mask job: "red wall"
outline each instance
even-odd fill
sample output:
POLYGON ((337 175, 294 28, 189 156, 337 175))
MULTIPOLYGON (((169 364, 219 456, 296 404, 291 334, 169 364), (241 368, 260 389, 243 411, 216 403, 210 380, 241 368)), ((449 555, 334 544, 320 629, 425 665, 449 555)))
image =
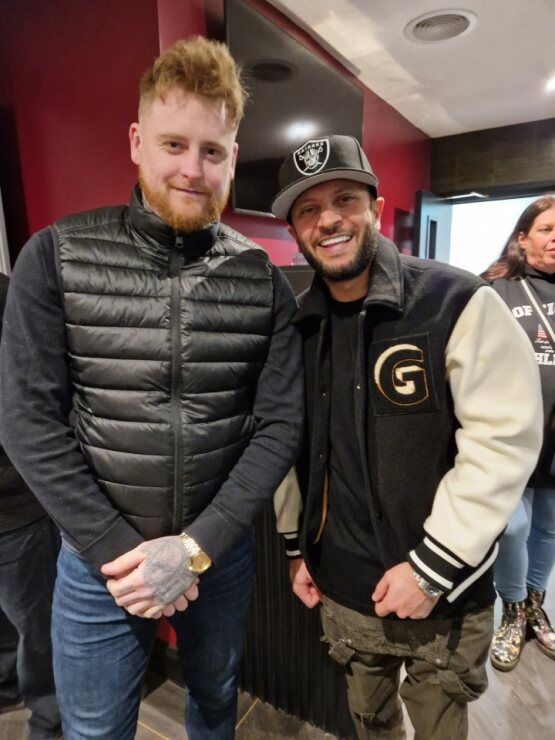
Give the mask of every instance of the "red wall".
POLYGON ((369 90, 365 90, 364 99, 363 128, 363 147, 379 180, 379 192, 385 199, 385 206, 382 218, 382 233, 389 238, 393 239, 394 209, 401 209, 413 213, 414 207, 415 191, 422 189, 429 190, 430 184, 430 138, 411 124, 385 102, 369 90))
POLYGON ((163 51, 175 42, 188 36, 201 35, 206 35, 206 25, 204 7, 204 0, 157 0, 159 35, 159 49, 163 51))
MULTIPOLYGON (((6 207, 9 232, 12 212, 10 194, 13 182, 19 180, 19 196, 24 199, 27 230, 31 233, 65 214, 127 200, 135 175, 129 156, 127 133, 130 122, 136 118, 139 76, 159 53, 157 11, 154 0, 133 0, 133 4, 116 0, 66 0, 62 2, 37 2, 32 0, 2 3, 3 58, 1 75, 5 75, 0 101, 3 113, 1 135, 18 148, 9 152, 7 165, 0 176, 6 207)), ((18 237, 24 236, 20 223, 15 225, 18 237)), ((16 252, 22 244, 14 244, 16 252)))
MULTIPOLYGON (((42 3, 35 0, 1 1, 3 42, 0 60, 0 177, 12 257, 17 253, 29 234, 67 213, 127 201, 135 171, 129 159, 127 136, 128 125, 136 116, 138 78, 159 52, 178 38, 205 33, 204 0, 69 0, 42 3)), ((429 139, 368 89, 364 88, 363 146, 379 178, 380 192, 387 200, 381 227, 384 234, 392 238, 394 207, 412 212, 415 190, 429 188, 429 139)), ((296 249, 283 223, 262 217, 238 215, 227 211, 223 220, 263 246, 276 264, 289 264, 296 249)), ((360 86, 361 84, 288 19, 263 0, 249 0, 253 6, 360 86)))

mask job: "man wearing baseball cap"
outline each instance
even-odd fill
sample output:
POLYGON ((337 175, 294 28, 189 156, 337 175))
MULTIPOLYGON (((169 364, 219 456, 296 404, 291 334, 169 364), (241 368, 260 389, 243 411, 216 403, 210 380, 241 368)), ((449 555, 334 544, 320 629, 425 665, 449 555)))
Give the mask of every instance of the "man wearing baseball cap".
POLYGON ((378 196, 378 180, 357 140, 336 135, 306 142, 288 155, 280 170, 280 190, 273 203, 273 214, 289 221, 289 229, 316 274, 293 321, 303 340, 308 420, 305 447, 297 466, 300 497, 290 490, 285 500, 278 498, 278 529, 285 534, 294 593, 310 608, 322 602, 322 623, 330 655, 346 668, 350 707, 359 738, 404 738, 403 721, 397 693, 402 664, 408 674, 400 690, 418 738, 445 740, 467 737, 467 703, 479 697, 488 685, 484 666, 492 633, 493 592, 492 573, 499 538, 535 465, 540 445, 542 416, 537 367, 525 336, 493 289, 472 274, 437 262, 400 255, 394 244, 379 234, 384 199, 378 196))

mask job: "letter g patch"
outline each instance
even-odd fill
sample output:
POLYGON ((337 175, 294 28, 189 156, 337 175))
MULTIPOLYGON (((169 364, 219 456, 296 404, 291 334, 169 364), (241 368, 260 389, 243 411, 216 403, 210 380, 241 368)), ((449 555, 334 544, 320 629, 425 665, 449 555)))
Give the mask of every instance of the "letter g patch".
POLYGON ((432 411, 438 408, 430 360, 428 334, 374 343, 370 346, 369 369, 372 406, 376 415, 432 411))

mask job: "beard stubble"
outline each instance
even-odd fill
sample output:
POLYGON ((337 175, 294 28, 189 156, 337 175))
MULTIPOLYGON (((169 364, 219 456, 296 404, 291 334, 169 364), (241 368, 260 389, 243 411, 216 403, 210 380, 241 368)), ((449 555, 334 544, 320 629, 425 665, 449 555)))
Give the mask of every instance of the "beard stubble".
POLYGON ((362 240, 356 252, 348 263, 335 268, 326 264, 312 251, 306 248, 305 245, 299 242, 299 246, 305 258, 311 267, 326 280, 332 282, 339 282, 354 279, 364 272, 371 264, 376 253, 379 231, 373 223, 367 223, 364 229, 362 240))
POLYGON ((205 228, 215 221, 219 219, 228 201, 231 183, 224 192, 220 197, 214 196, 212 192, 207 193, 208 197, 205 203, 201 205, 192 198, 185 200, 181 207, 177 208, 171 204, 167 191, 163 189, 156 189, 149 186, 139 167, 138 177, 143 197, 144 203, 169 226, 176 231, 188 233, 199 231, 205 228))

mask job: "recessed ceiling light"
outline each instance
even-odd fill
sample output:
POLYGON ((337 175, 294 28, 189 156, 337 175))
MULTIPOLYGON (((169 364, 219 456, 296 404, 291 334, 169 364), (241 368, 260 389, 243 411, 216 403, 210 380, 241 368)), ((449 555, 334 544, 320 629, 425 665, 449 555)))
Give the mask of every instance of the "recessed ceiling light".
POLYGON ((555 91, 555 75, 554 75, 550 78, 549 78, 546 84, 545 88, 546 92, 551 92, 555 91))
POLYGON ((289 81, 296 73, 296 66, 288 61, 275 59, 265 59, 254 62, 247 67, 247 72, 256 79, 265 82, 280 82, 289 81))
POLYGON ((470 32, 476 25, 478 17, 473 11, 457 9, 444 10, 429 12, 414 19, 407 24, 404 30, 404 34, 409 40, 421 43, 433 43, 448 40, 470 32))

